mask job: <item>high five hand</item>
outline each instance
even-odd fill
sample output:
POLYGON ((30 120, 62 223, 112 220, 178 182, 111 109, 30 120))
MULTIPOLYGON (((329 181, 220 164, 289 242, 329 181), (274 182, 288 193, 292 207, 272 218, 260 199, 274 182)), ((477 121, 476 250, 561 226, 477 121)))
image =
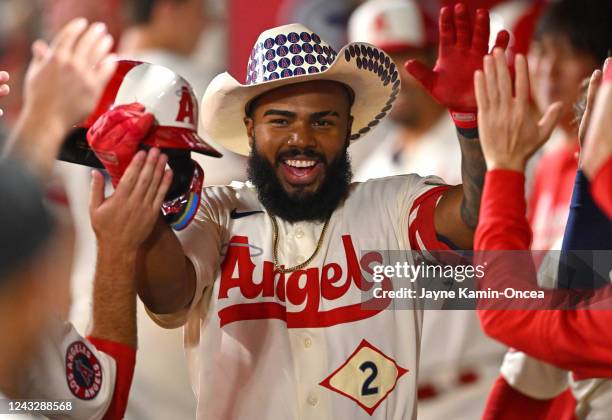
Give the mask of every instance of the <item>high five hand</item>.
MULTIPOLYGON (((426 90, 441 104, 448 108, 456 125, 462 128, 476 128, 476 112, 477 106, 474 92, 473 81, 474 72, 483 68, 483 57, 487 54, 490 30, 489 13, 483 9, 477 10, 475 22, 472 27, 466 6, 460 2, 454 8, 448 7, 442 8, 439 19, 439 29, 440 37, 437 63, 432 70, 417 60, 410 60, 405 63, 406 70, 421 83, 426 90)), ((504 30, 498 33, 495 46, 504 49, 508 46, 509 34, 504 30)))

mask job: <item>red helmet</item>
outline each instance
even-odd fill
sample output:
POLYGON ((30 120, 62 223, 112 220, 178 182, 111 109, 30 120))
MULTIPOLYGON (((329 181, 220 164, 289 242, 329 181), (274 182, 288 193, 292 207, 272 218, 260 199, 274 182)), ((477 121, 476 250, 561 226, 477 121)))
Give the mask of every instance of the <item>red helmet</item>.
POLYGON ((157 124, 143 142, 144 147, 157 147, 167 151, 174 150, 187 152, 192 151, 215 157, 222 157, 220 153, 207 143, 197 134, 198 114, 198 102, 189 83, 171 70, 163 66, 135 61, 120 60, 117 69, 109 81, 95 110, 86 120, 72 131, 67 138, 60 153, 60 160, 101 168, 104 167, 87 144, 86 132, 100 116, 115 106, 137 102, 145 106, 145 111, 154 114, 157 124))

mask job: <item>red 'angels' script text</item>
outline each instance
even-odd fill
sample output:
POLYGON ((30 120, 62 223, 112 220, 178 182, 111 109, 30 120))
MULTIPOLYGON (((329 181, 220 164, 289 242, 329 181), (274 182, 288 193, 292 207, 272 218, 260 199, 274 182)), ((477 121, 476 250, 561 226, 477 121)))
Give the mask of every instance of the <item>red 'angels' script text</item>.
MULTIPOLYGON (((240 303, 223 308, 218 313, 221 327, 232 322, 257 319, 279 319, 286 322, 288 328, 309 328, 324 327, 361 320, 374 316, 389 305, 390 299, 371 299, 367 301, 323 311, 319 310, 320 299, 331 301, 339 299, 346 294, 353 285, 362 291, 369 291, 374 283, 363 279, 362 269, 371 274, 374 270, 370 266, 374 263, 379 264, 383 262, 381 253, 371 251, 358 260, 350 235, 343 235, 342 240, 346 261, 346 274, 340 264, 332 262, 319 267, 308 268, 285 274, 275 272, 273 262, 264 260, 261 280, 256 282, 253 275, 256 266, 251 259, 247 236, 233 236, 228 246, 226 256, 221 266, 221 275, 218 300, 228 299, 228 293, 231 289, 238 288, 246 303, 240 303), (295 306, 304 306, 299 312, 287 312, 286 301, 295 306), (272 302, 247 302, 250 300, 269 297, 277 300, 272 302)), ((392 286, 389 280, 385 279, 381 285, 386 290, 391 290, 392 286)))

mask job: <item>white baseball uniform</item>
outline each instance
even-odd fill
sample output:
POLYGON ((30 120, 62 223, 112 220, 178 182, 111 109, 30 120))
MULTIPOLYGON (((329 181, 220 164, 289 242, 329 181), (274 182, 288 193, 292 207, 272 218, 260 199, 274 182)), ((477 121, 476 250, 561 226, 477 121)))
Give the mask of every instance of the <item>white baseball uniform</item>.
POLYGON ((51 401, 68 400, 71 404, 71 410, 53 413, 50 418, 65 419, 100 419, 104 417, 113 400, 117 375, 117 364, 114 358, 108 354, 97 349, 91 342, 80 335, 71 324, 53 321, 51 328, 47 329, 38 354, 27 372, 25 373, 21 391, 23 398, 51 401))
MULTIPOLYGON (((162 326, 169 328, 185 325, 185 344, 193 387, 198 400, 198 419, 250 418, 255 419, 329 419, 350 418, 403 419, 416 417, 416 386, 422 318, 420 310, 383 310, 391 301, 386 301, 375 310, 362 310, 362 293, 373 285, 363 277, 373 263, 382 262, 380 253, 372 250, 423 250, 441 245, 435 239, 433 212, 444 189, 439 178, 405 175, 352 184, 347 199, 332 213, 320 250, 307 268, 283 275, 274 273, 271 219, 258 199, 256 189, 249 183, 234 183, 227 187, 204 187, 200 208, 193 223, 178 235, 187 256, 193 263, 197 276, 196 294, 190 308, 175 314, 151 316, 162 326)), ((324 224, 316 222, 289 223, 277 218, 279 229, 278 261, 287 267, 303 262, 314 252, 324 224)), ((410 253, 406 252, 407 262, 413 262, 410 253)))

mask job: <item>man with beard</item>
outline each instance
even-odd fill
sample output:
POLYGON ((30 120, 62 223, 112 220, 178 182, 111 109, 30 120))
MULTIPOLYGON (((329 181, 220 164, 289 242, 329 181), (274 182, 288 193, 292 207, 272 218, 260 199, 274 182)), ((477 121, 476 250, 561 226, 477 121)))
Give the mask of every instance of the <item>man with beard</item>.
MULTIPOLYGON (((252 52, 244 86, 225 72, 210 83, 202 101, 204 134, 234 152, 250 156, 250 183, 204 188, 195 220, 177 235, 160 219, 146 244, 139 249, 138 292, 154 321, 167 328, 185 326, 185 344, 194 389, 198 399, 198 418, 404 418, 416 416, 415 402, 422 314, 421 310, 385 311, 392 301, 372 297, 373 283, 363 275, 384 261, 382 252, 368 250, 401 249, 410 263, 416 263, 412 250, 428 258, 430 249, 447 249, 446 242, 462 248, 470 247, 477 218, 482 178, 485 168, 477 137, 472 77, 488 50, 489 25, 487 12, 478 11, 473 30, 464 5, 443 9, 440 19, 442 33, 439 59, 433 71, 414 61, 406 65, 436 98, 449 107, 458 130, 463 157, 463 186, 443 186, 438 178, 406 175, 350 184, 350 165, 346 156, 348 144, 370 131, 385 117, 400 89, 396 66, 386 53, 368 44, 351 43, 337 53, 305 26, 296 23, 262 32, 252 52)), ((506 48, 508 34, 502 33, 496 45, 506 48)), ((103 143, 105 128, 102 123, 97 134, 103 143)), ((389 291, 390 279, 384 279, 381 286, 389 291)))

